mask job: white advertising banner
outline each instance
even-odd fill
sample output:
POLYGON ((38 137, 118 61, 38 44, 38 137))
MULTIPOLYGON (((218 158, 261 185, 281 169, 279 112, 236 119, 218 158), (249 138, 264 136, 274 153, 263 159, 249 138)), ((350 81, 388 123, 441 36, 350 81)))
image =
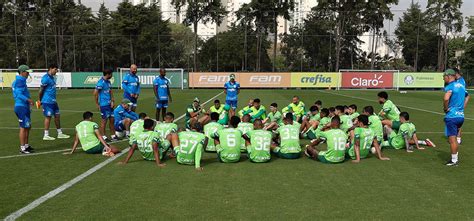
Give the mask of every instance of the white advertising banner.
MULTIPOLYGON (((69 72, 58 72, 55 77, 56 79, 56 86, 62 88, 67 88, 72 87, 71 73, 69 72)), ((42 77, 47 73, 44 72, 32 72, 34 73, 30 73, 30 75, 28 79, 27 78, 27 83, 28 87, 36 87, 36 88, 41 86, 41 81, 42 77)))

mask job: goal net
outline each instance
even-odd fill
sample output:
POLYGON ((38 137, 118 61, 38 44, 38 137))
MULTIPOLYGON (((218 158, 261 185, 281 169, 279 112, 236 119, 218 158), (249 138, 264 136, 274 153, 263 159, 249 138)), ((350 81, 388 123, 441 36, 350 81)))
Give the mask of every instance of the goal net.
MULTIPOLYGON (((141 88, 152 88, 154 79, 159 76, 160 72, 160 68, 137 68, 137 75, 140 81, 141 88)), ((170 88, 179 88, 184 89, 185 87, 184 69, 176 68, 165 68, 166 72, 166 77, 170 83, 170 88)), ((118 69, 120 80, 130 71, 130 68, 120 68, 118 69)), ((121 89, 121 83, 120 86, 121 89)))
POLYGON ((391 89, 398 90, 399 70, 339 70, 341 78, 338 89, 391 89))

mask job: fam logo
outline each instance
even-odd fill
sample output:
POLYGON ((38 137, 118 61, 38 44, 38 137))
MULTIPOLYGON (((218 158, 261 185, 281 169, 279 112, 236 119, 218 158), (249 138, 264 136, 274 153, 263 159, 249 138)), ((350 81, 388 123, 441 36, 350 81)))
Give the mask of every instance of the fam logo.
POLYGON ((415 80, 415 78, 411 75, 407 75, 406 77, 405 75, 404 81, 406 85, 410 85, 414 84, 415 80))
POLYGON ((332 83, 332 77, 328 76, 320 75, 322 74, 317 74, 316 76, 312 77, 301 77, 300 82, 305 84, 308 83, 312 85, 323 84, 328 84, 332 83))
POLYGON ((218 83, 225 82, 229 80, 229 76, 225 75, 200 75, 198 81, 201 82, 214 83, 218 83))
POLYGON ((250 83, 259 84, 272 84, 279 83, 282 81, 282 77, 277 75, 254 75, 250 77, 250 83))

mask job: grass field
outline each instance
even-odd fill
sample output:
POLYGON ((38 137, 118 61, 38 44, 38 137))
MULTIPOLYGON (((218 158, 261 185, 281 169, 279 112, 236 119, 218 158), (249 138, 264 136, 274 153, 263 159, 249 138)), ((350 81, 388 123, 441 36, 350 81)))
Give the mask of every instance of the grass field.
MULTIPOLYGON (((203 162, 204 172, 195 172, 194 167, 180 165, 171 159, 165 168, 157 168, 154 163, 143 161, 137 153, 128 165, 117 165, 125 156, 119 158, 68 189, 23 215, 20 219, 63 220, 67 219, 78 220, 182 219, 217 220, 229 219, 234 220, 299 220, 303 219, 390 220, 414 219, 435 220, 474 220, 474 205, 473 176, 474 166, 473 131, 474 110, 470 107, 466 112, 463 141, 460 151, 460 166, 451 169, 443 165, 450 155, 447 141, 443 136, 442 92, 409 92, 405 95, 392 90, 389 97, 404 111, 408 111, 417 128, 418 137, 431 139, 439 146, 409 154, 404 151, 384 150, 390 161, 380 161, 373 156, 356 165, 350 162, 336 165, 326 165, 303 157, 296 160, 273 159, 269 164, 254 164, 245 159, 235 164, 222 164, 217 161, 215 154, 205 153, 203 162)), ((81 151, 69 156, 57 152, 40 155, 18 157, 17 120, 12 110, 13 102, 10 90, 0 91, 0 133, 2 137, 0 148, 0 217, 5 217, 74 178, 107 159, 100 155, 87 155, 81 151)), ((341 104, 357 104, 360 110, 364 105, 373 105, 377 111, 382 107, 376 102, 376 91, 273 90, 241 90, 239 105, 245 105, 247 98, 259 97, 267 108, 272 101, 282 105, 288 104, 295 93, 308 105, 318 99, 322 100, 325 107, 341 104)), ((73 127, 81 120, 82 112, 86 110, 96 111, 91 90, 59 90, 58 99, 62 113, 62 122, 65 133, 73 135, 73 127)), ((30 142, 38 152, 60 151, 70 148, 73 139, 42 142, 42 113, 35 109, 32 114, 33 126, 30 142)), ((169 110, 180 116, 184 113, 185 107, 197 95, 203 102, 219 94, 222 90, 172 90, 174 100, 169 110)), ((139 102, 138 111, 154 115, 152 90, 144 90, 139 102)), ((126 141, 115 144, 126 149, 126 141)), ((32 90, 32 96, 37 97, 37 91, 32 90)), ((96 112, 95 119, 99 120, 100 115, 96 112)), ((217 97, 224 101, 224 94, 217 97)), ((55 136, 54 126, 50 133, 55 136)), ((120 91, 115 92, 116 97, 120 96, 120 91)))

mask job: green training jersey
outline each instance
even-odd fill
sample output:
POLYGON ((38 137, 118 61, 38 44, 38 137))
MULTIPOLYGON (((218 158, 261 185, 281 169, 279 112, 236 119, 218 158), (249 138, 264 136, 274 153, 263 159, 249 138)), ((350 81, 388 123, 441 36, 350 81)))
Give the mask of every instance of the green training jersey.
MULTIPOLYGON (((238 125, 237 129, 243 134, 247 134, 246 133, 253 130, 254 128, 253 124, 252 123, 244 122, 240 122, 238 125)), ((240 145, 241 150, 245 151, 246 149, 245 145, 245 141, 242 137, 241 140, 241 147, 240 145)))
POLYGON ((405 138, 404 140, 405 135, 410 141, 413 137, 413 136, 416 132, 416 128, 414 124, 410 122, 406 122, 402 124, 401 125, 399 130, 396 134, 393 130, 390 136, 391 142, 390 140, 390 145, 396 149, 402 149, 406 147, 405 138))
POLYGON ((183 131, 178 134, 180 142, 180 146, 175 148, 177 162, 181 164, 191 165, 195 165, 196 168, 199 168, 203 149, 203 145, 205 144, 206 137, 204 134, 192 131, 183 131))
POLYGON ((216 148, 215 141, 211 136, 224 128, 224 126, 216 122, 210 122, 204 126, 204 133, 208 139, 208 143, 206 149, 206 151, 216 151, 216 148))
POLYGON ((214 105, 215 106, 211 106, 209 110, 210 110, 211 113, 215 112, 219 114, 221 114, 224 110, 224 106, 222 105, 221 104, 219 108, 214 107, 216 106, 214 105))
POLYGON ((212 137, 218 137, 220 142, 220 143, 217 147, 217 151, 219 155, 221 160, 224 162, 238 162, 240 159, 241 149, 241 140, 242 134, 239 129, 231 128, 227 128, 219 131, 212 137))
POLYGON ((238 116, 242 117, 247 114, 250 114, 252 112, 251 107, 247 106, 245 107, 237 113, 240 115, 238 116))
POLYGON ((340 125, 340 129, 341 129, 345 132, 347 133, 349 129, 353 126, 353 122, 350 116, 344 114, 340 116, 341 123, 340 125))
POLYGON ((228 111, 229 111, 231 107, 227 104, 223 106, 223 110, 222 111, 219 115, 219 118, 218 123, 222 125, 227 125, 229 120, 229 116, 228 111))
POLYGON ((76 125, 76 131, 83 150, 85 151, 91 149, 96 146, 100 144, 100 140, 96 137, 95 130, 99 130, 99 127, 97 123, 91 121, 87 121, 85 120, 76 125))
POLYGON ((324 118, 321 118, 318 125, 317 130, 321 131, 323 127, 324 127, 331 122, 331 118, 327 117, 322 117, 324 118))
POLYGON ((349 155, 352 159, 356 159, 356 156, 354 148, 355 142, 357 140, 359 140, 360 158, 366 158, 368 155, 372 146, 373 141, 375 136, 374 137, 374 132, 369 128, 361 128, 359 127, 354 129, 354 138, 352 141, 351 147, 349 150, 349 155))
POLYGON ((277 131, 279 133, 280 139, 280 152, 283 153, 297 153, 301 152, 300 139, 299 140, 300 129, 300 125, 296 124, 292 125, 288 124, 278 128, 277 131))
POLYGON ((185 118, 187 126, 189 126, 189 121, 191 117, 191 113, 205 112, 204 111, 206 110, 198 108, 197 108, 193 106, 195 105, 191 104, 187 106, 185 118))
POLYGON ((161 123, 156 125, 154 131, 158 133, 159 138, 163 140, 166 139, 167 136, 172 133, 176 133, 178 131, 178 127, 177 124, 173 123, 168 123, 164 122, 166 123, 161 123))
POLYGON ((270 121, 266 123, 269 123, 274 122, 278 124, 279 126, 283 125, 282 113, 279 111, 275 112, 274 114, 274 112, 270 112, 267 117, 267 119, 270 121))
POLYGON ((269 131, 263 130, 259 129, 261 130, 255 130, 249 131, 246 135, 250 140, 250 145, 247 149, 248 153, 249 153, 249 157, 252 162, 266 162, 270 160, 271 159, 270 150, 271 143, 272 139, 272 133, 269 131))
POLYGON ((350 115, 350 116, 352 120, 356 119, 360 114, 357 112, 355 112, 350 115))
MULTIPOLYGON (((137 145, 138 149, 142 155, 142 157, 146 160, 155 160, 153 149, 153 143, 155 143, 159 144, 159 136, 156 132, 152 131, 144 130, 145 131, 137 132, 133 138, 132 143, 137 145)), ((160 159, 164 158, 163 157, 163 150, 159 150, 160 159)))
POLYGON ((309 115, 308 113, 309 121, 319 121, 321 119, 319 111, 318 113, 313 115, 313 114, 310 113, 309 115))
POLYGON ((383 106, 382 111, 385 112, 385 118, 386 118, 392 121, 398 121, 400 120, 399 117, 400 112, 396 105, 390 100, 386 100, 386 101, 383 106))
POLYGON ((329 130, 321 133, 320 138, 321 139, 326 141, 327 145, 327 151, 321 151, 320 154, 324 154, 324 155, 326 159, 327 160, 331 162, 336 162, 335 163, 344 161, 345 157, 345 146, 348 138, 346 133, 340 129, 331 129, 329 130))
POLYGON ((132 141, 133 140, 132 137, 139 132, 143 131, 144 129, 143 124, 144 126, 144 121, 143 119, 139 119, 135 121, 130 125, 130 135, 129 144, 131 145, 133 144, 132 141))
POLYGON ((259 109, 255 108, 256 107, 251 107, 250 109, 252 112, 250 114, 252 121, 252 123, 255 119, 259 119, 264 120, 266 117, 266 108, 262 105, 260 105, 259 109))
POLYGON ((383 126, 381 121, 379 117, 375 115, 371 115, 370 117, 369 115, 369 128, 373 131, 375 136, 377 139, 377 141, 382 142, 383 140, 383 126))
POLYGON ((297 104, 291 103, 281 111, 285 112, 283 113, 293 112, 293 114, 297 117, 302 117, 304 115, 305 111, 305 104, 301 101, 297 104))

